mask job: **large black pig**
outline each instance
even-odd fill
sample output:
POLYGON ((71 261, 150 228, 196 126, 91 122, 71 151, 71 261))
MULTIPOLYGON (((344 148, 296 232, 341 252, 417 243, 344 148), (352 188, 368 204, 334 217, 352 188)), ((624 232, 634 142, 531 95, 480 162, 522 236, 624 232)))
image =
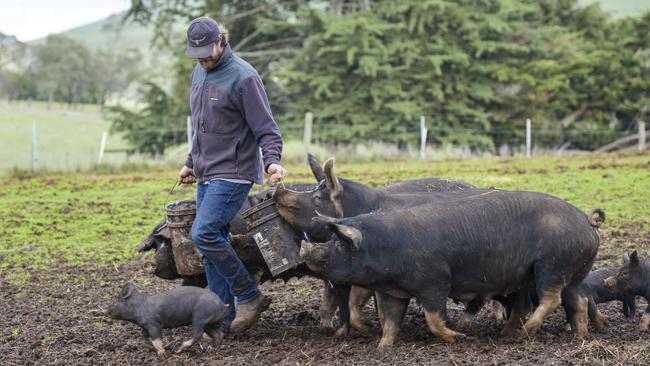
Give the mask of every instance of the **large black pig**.
MULTIPOLYGON (((310 164, 316 178, 321 180, 315 190, 300 192, 278 187, 274 195, 280 215, 297 230, 306 233, 311 240, 323 241, 329 239, 329 233, 320 234, 312 224, 312 219, 320 214, 328 216, 349 217, 376 211, 382 211, 422 204, 424 202, 435 202, 488 192, 489 190, 479 189, 465 182, 436 178, 427 178, 394 183, 380 188, 373 188, 357 182, 337 177, 334 170, 334 158, 325 161, 321 174, 310 159, 310 164)), ((354 287, 350 294, 350 322, 352 327, 363 333, 367 333, 364 316, 361 309, 372 294, 370 290, 354 287)), ((320 313, 322 326, 329 324, 335 309, 335 302, 328 299, 328 292, 326 287, 320 313)))
POLYGON ((446 327, 443 317, 447 298, 464 301, 525 292, 534 283, 541 302, 525 324, 526 335, 532 336, 545 318, 563 302, 574 315, 576 337, 583 338, 587 333, 587 300, 577 289, 591 268, 599 245, 599 237, 595 228, 601 223, 561 199, 540 193, 493 191, 445 203, 425 204, 405 209, 372 213, 349 218, 336 219, 324 217, 316 219, 314 225, 333 234, 332 239, 324 243, 302 241, 300 253, 310 269, 338 283, 362 286, 376 291, 383 332, 379 347, 393 345, 410 298, 415 296, 423 308, 428 326, 433 333, 448 342, 454 342, 461 334, 446 327))
POLYGON ((641 318, 639 325, 640 331, 648 331, 650 324, 650 260, 641 260, 636 250, 630 256, 626 251, 623 255, 624 264, 615 275, 611 276, 604 280, 604 286, 612 290, 618 291, 626 295, 636 296, 636 295, 644 297, 649 304, 641 318))

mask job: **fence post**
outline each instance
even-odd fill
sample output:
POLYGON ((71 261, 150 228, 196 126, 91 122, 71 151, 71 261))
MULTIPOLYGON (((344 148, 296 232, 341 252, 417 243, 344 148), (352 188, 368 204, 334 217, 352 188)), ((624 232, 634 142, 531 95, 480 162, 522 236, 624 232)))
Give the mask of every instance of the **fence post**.
POLYGON ((188 153, 191 153, 192 143, 192 125, 191 116, 187 116, 186 121, 187 136, 188 146, 188 153))
POLYGON ((35 173, 37 166, 37 142, 36 137, 37 129, 36 122, 34 119, 32 122, 32 154, 31 169, 32 173, 35 173))
POLYGON ((100 145, 98 158, 97 162, 98 166, 102 162, 105 148, 106 143, 108 134, 105 130, 102 134, 102 137, 100 145))
POLYGON ((530 118, 526 120, 526 157, 529 158, 531 157, 532 137, 531 135, 532 133, 531 128, 532 128, 531 124, 531 120, 530 118))
POLYGON ((310 152, 310 148, 312 136, 313 118, 313 113, 311 112, 306 112, 305 115, 304 130, 303 143, 305 151, 305 155, 310 152))
POLYGON ((639 138, 638 143, 638 151, 644 151, 646 146, 646 135, 645 122, 643 121, 639 121, 638 124, 638 134, 639 138))
POLYGON ((421 114, 420 119, 420 152, 419 150, 420 159, 424 159, 425 157, 425 152, 427 136, 427 129, 425 123, 425 116, 421 114))

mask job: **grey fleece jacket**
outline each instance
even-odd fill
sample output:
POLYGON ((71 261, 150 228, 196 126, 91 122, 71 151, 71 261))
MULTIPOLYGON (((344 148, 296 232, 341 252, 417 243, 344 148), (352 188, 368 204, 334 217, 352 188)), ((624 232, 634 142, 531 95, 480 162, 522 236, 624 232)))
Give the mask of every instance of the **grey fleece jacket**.
POLYGON ((198 63, 192 71, 190 101, 193 135, 192 146, 185 165, 192 168, 199 184, 216 178, 242 179, 262 184, 264 171, 273 163, 279 164, 282 151, 282 138, 269 106, 269 102, 259 75, 251 65, 233 53, 228 43, 215 68, 207 71, 198 63), (260 147, 264 158, 263 166, 260 156, 260 147))

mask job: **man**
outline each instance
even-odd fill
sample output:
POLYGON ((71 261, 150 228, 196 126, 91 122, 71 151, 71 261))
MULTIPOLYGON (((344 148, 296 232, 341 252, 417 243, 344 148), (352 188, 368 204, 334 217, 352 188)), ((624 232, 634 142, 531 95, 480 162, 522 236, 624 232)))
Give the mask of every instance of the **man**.
POLYGON ((191 151, 179 174, 179 180, 184 184, 197 183, 196 206, 197 212, 191 232, 194 244, 204 256, 205 272, 209 288, 231 307, 221 328, 222 333, 239 333, 247 329, 257 321, 261 313, 269 307, 270 299, 262 294, 229 243, 229 223, 241 208, 253 183, 263 184, 263 169, 270 175, 273 182, 281 179, 286 173, 280 164, 282 148, 282 139, 271 112, 268 100, 260 76, 252 66, 232 52, 225 32, 221 32, 216 21, 208 17, 201 17, 192 21, 187 32, 187 56, 199 60, 192 73, 190 100, 193 134, 191 151), (263 165, 260 156, 260 147, 263 155, 263 165))

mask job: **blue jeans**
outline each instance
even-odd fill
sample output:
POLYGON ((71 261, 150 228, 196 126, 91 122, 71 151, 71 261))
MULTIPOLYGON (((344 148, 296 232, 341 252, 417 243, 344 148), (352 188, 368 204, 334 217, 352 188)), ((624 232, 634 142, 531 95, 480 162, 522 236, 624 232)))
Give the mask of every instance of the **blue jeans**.
POLYGON ((256 284, 231 246, 229 240, 230 222, 241 208, 251 188, 251 185, 218 180, 214 180, 206 184, 197 184, 196 215, 194 220, 191 233, 193 242, 199 250, 203 254, 206 278, 208 283, 208 288, 219 296, 223 302, 229 305, 229 310, 221 326, 223 331, 228 332, 230 324, 235 317, 235 296, 238 304, 242 304, 256 299, 260 294, 256 284))

